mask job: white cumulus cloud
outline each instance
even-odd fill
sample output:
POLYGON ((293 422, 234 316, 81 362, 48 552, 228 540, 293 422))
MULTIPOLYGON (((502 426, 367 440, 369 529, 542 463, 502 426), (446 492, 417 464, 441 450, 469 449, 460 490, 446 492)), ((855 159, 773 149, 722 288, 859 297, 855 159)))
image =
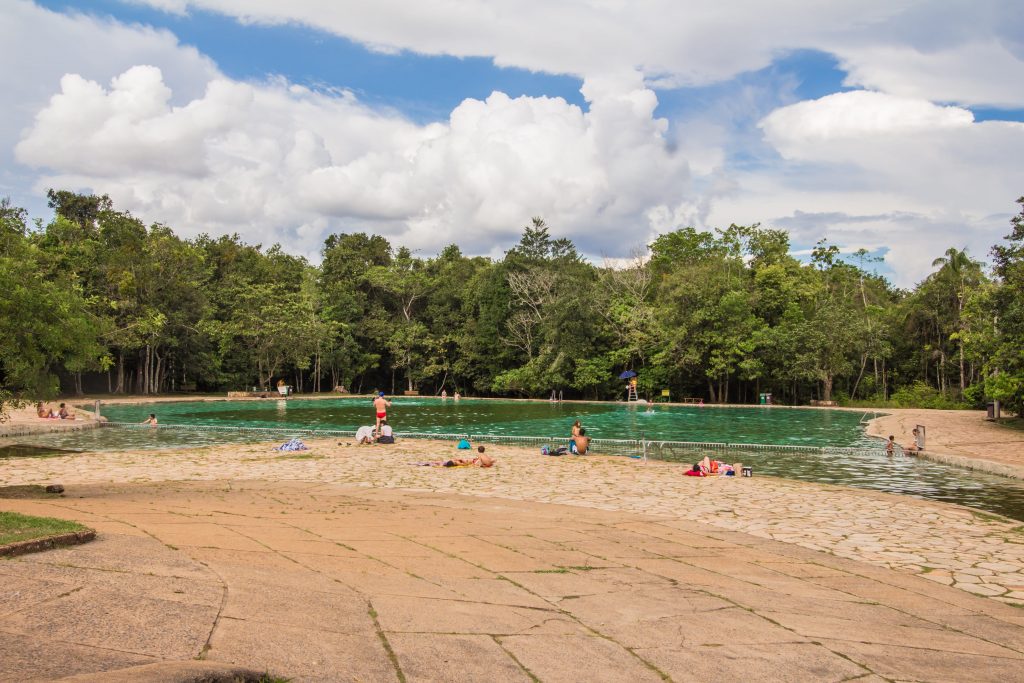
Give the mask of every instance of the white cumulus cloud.
POLYGON ((105 85, 69 74, 15 149, 19 162, 49 171, 39 182, 43 185, 85 186, 109 193, 118 205, 190 233, 238 231, 257 242, 277 241, 304 253, 314 254, 329 230, 364 229, 399 238, 402 244, 434 252, 453 240, 475 253, 501 251, 531 215, 543 215, 558 234, 573 237, 595 250, 621 240, 623 227, 639 230, 635 242, 645 242, 654 231, 649 211, 674 212, 687 195, 689 174, 686 162, 665 143, 666 122, 653 116, 657 100, 635 72, 589 81, 583 86, 589 112, 558 98, 508 96, 497 91, 485 100, 466 99, 445 122, 418 126, 396 114, 369 109, 349 94, 321 93, 280 81, 258 84, 235 82, 222 77, 211 80, 202 96, 177 106, 157 67, 136 65, 105 85))

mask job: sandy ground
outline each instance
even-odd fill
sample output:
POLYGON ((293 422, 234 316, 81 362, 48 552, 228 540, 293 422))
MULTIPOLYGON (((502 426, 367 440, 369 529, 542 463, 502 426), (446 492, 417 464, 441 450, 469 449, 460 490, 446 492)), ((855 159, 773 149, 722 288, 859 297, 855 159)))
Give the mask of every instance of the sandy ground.
MULTIPOLYGON (((360 446, 336 439, 313 441, 309 452, 280 453, 267 444, 229 445, 198 449, 146 450, 0 460, 0 486, 62 482, 69 491, 63 500, 0 500, 0 509, 74 519, 99 530, 96 543, 0 562, 0 680, 27 680, 198 658, 272 671, 302 681, 493 681, 750 680, 754 681, 1019 680, 1024 665, 1024 530, 1019 523, 953 506, 853 489, 768 478, 687 478, 681 465, 616 457, 544 457, 529 448, 486 446, 499 463, 493 469, 417 467, 411 463, 461 455, 450 442, 404 440, 392 446, 360 446)), ((21 412, 7 428, 76 428, 21 412)), ((904 415, 904 426, 941 417, 926 411, 904 415)), ((929 449, 945 430, 929 425, 929 449)), ((986 427, 967 418, 966 430, 986 427)))

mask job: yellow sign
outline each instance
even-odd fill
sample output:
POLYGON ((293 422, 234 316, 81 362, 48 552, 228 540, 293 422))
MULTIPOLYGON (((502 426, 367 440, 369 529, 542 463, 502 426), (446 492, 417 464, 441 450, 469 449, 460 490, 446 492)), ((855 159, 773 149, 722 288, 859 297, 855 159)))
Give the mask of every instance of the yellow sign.
POLYGON ((670 397, 670 390, 668 389, 663 389, 661 393, 662 397, 670 397))

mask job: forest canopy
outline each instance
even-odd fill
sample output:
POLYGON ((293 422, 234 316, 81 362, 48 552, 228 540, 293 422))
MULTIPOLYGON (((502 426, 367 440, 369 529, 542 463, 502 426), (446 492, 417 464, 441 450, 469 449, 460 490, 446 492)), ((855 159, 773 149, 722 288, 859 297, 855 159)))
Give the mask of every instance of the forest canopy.
POLYGON ((807 263, 792 257, 787 232, 754 225, 703 231, 688 227, 662 235, 628 265, 595 265, 582 258, 572 241, 553 238, 543 219, 535 217, 501 259, 464 256, 456 244, 427 259, 374 234, 332 234, 324 243, 319 266, 272 246, 245 244, 237 235, 181 239, 167 225, 148 224, 114 206, 109 197, 50 190, 53 221, 29 225, 25 210, 0 201, 0 400, 81 392, 152 394, 179 391, 215 391, 264 386, 283 379, 300 391, 329 391, 340 384, 354 391, 459 391, 465 395, 546 397, 555 389, 567 398, 622 399, 621 371, 636 370, 641 397, 699 397, 708 402, 755 402, 760 393, 771 392, 777 402, 796 404, 815 399, 958 408, 996 398, 1016 412, 1024 405, 1024 200, 1004 242, 993 247, 989 269, 976 256, 951 246, 914 290, 899 290, 874 271, 875 258, 863 251, 850 255, 821 240, 807 263))

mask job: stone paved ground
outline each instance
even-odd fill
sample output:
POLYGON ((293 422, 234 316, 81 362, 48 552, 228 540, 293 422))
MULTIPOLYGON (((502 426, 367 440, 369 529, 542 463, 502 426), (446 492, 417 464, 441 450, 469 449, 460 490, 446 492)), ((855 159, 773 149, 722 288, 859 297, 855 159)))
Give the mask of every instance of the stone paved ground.
POLYGON ((307 454, 278 454, 265 445, 228 446, 186 451, 94 453, 48 459, 7 460, 0 469, 0 483, 21 484, 56 482, 71 484, 175 481, 180 480, 299 480, 320 483, 439 492, 579 506, 603 510, 687 517, 697 526, 739 531, 893 569, 1007 603, 1024 605, 1024 525, 959 507, 858 490, 761 477, 700 479, 683 477, 681 465, 602 457, 542 457, 531 450, 497 446, 488 448, 501 461, 494 470, 420 468, 408 462, 446 457, 456 453, 450 444, 405 441, 394 446, 347 446, 324 440, 307 454))
MULTIPOLYGON (((33 680, 196 656, 311 681, 864 681, 1018 681, 1024 676, 1024 611, 909 575, 785 543, 718 528, 693 519, 732 516, 719 509, 729 497, 756 500, 751 510, 776 502, 791 515, 857 499, 816 487, 787 487, 771 481, 687 481, 686 489, 676 489, 678 469, 602 460, 540 460, 503 454, 502 470, 412 470, 395 463, 396 452, 370 448, 364 460, 346 450, 315 461, 277 460, 254 448, 238 472, 274 478, 300 477, 309 481, 205 481, 73 486, 64 500, 0 501, 1 507, 78 519, 101 532, 95 543, 0 562, 0 680, 33 680), (565 487, 556 495, 591 507, 507 500, 558 483, 565 487), (390 483, 488 492, 473 496, 368 486, 390 483), (658 515, 634 512, 646 499, 674 495, 658 515), (619 491, 628 511, 597 510, 615 500, 619 491), (326 479, 359 479, 342 485, 326 479)), ((229 472, 241 461, 222 453, 148 457, 160 464, 149 471, 131 457, 46 461, 45 467, 92 480, 119 461, 111 477, 229 472)), ((877 499, 854 514, 883 514, 892 500, 877 499)), ((970 518, 940 516, 936 519, 970 525, 970 518)), ((920 516, 936 506, 908 506, 920 516)))

